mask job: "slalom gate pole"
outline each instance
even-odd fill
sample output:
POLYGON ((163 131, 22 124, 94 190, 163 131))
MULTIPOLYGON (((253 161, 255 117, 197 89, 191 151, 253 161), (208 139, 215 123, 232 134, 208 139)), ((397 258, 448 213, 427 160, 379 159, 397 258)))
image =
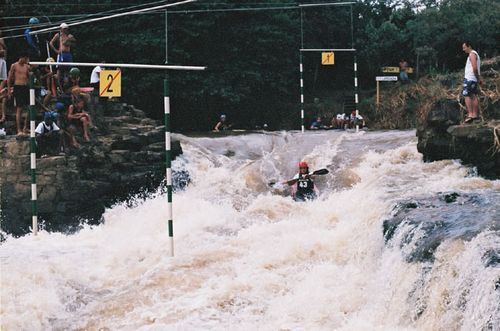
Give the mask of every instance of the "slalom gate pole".
POLYGON ((300 83, 301 103, 301 131, 303 134, 305 130, 304 125, 304 94, 303 87, 304 89, 303 78, 303 60, 302 62, 303 56, 301 51, 300 56, 300 83))
POLYGON ((30 100, 29 112, 30 116, 30 157, 31 179, 31 191, 32 213, 32 233, 37 236, 38 230, 38 225, 37 194, 36 171, 36 150, 35 127, 35 117, 36 117, 34 80, 34 76, 31 72, 29 76, 30 100))
POLYGON ((164 113, 165 135, 166 161, 166 170, 167 192, 167 200, 168 198, 167 211, 168 227, 170 247, 170 256, 174 257, 173 225, 173 216, 172 193, 172 176, 171 163, 172 159, 171 154, 171 143, 170 120, 170 107, 169 92, 168 75, 164 80, 164 113))
MULTIPOLYGON (((359 114, 358 103, 359 102, 358 91, 358 87, 357 68, 357 57, 355 53, 354 58, 354 84, 355 100, 355 104, 356 118, 359 114)), ((356 132, 359 132, 359 124, 356 124, 356 132)))

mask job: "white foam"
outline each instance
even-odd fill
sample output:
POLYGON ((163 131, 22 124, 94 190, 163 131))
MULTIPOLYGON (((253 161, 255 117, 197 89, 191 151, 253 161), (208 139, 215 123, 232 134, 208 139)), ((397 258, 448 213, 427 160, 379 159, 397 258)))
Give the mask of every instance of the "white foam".
POLYGON ((174 170, 181 167, 189 171, 192 182, 185 191, 174 194, 174 230, 176 257, 168 258, 168 238, 165 196, 158 195, 133 208, 118 206, 106 211, 104 224, 84 229, 70 236, 42 231, 37 237, 8 238, 0 247, 1 275, 1 325, 4 330, 64 330, 68 329, 153 330, 365 330, 478 329, 496 309, 492 307, 498 297, 492 286, 499 269, 485 269, 480 260, 481 245, 497 246, 499 237, 485 233, 468 243, 447 243, 437 251, 438 261, 429 274, 427 264, 406 262, 399 246, 386 246, 382 234, 382 222, 395 201, 402 198, 448 190, 500 189, 499 182, 466 176, 467 170, 457 162, 445 161, 424 164, 416 150, 414 132, 367 133, 359 136, 333 132, 303 135, 296 133, 239 136, 216 139, 181 137, 185 154, 174 163, 174 170), (352 175, 350 184, 329 189, 329 182, 342 180, 334 172, 317 180, 322 193, 320 199, 306 203, 294 203, 284 190, 273 192, 266 184, 271 179, 287 179, 294 175, 297 162, 305 156, 314 167, 338 167, 339 159, 352 175), (462 287, 471 289, 464 309, 457 308, 462 287), (415 292, 427 308, 419 315, 416 311, 415 292))

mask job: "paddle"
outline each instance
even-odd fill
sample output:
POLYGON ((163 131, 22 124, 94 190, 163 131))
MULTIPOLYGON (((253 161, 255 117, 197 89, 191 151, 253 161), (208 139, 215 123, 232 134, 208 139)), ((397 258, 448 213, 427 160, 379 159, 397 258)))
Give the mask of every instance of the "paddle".
MULTIPOLYGON (((325 169, 320 169, 315 171, 311 173, 309 173, 309 176, 322 175, 328 174, 329 172, 328 170, 324 168, 325 169)), ((299 179, 292 179, 282 183, 286 184, 291 185, 295 184, 298 180, 299 179)), ((268 183, 269 186, 273 186, 277 183, 272 181, 268 183)))

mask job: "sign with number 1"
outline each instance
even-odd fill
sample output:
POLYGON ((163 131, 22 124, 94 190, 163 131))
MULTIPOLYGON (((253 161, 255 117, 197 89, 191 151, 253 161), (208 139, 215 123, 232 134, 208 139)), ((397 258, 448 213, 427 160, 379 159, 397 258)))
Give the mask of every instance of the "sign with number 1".
POLYGON ((121 70, 102 70, 100 73, 100 77, 99 96, 104 97, 121 97, 121 70))

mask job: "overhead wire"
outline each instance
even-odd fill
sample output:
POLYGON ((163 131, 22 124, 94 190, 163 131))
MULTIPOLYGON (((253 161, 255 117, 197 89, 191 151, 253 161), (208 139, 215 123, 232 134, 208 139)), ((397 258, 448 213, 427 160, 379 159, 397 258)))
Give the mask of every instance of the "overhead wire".
MULTIPOLYGON (((116 12, 120 11, 129 10, 140 7, 155 5, 159 3, 163 3, 167 0, 162 0, 143 4, 137 5, 121 8, 108 10, 96 13, 81 15, 58 15, 42 16, 48 18, 57 16, 62 17, 75 16, 75 18, 66 21, 65 23, 78 21, 78 19, 83 19, 91 17, 99 16, 116 12)), ((43 23, 35 25, 31 25, 27 24, 15 26, 9 26, 10 29, 2 29, 1 28, 2 32, 11 31, 21 30, 31 26, 35 28, 44 27, 56 24, 62 23, 62 21, 57 22, 51 22, 43 23)), ((23 36, 25 35, 20 35, 16 36, 12 36, 4 37, 4 39, 9 38, 14 38, 23 36)), ((29 16, 19 17, 24 18, 33 17, 34 15, 29 16)))
MULTIPOLYGON (((126 10, 142 6, 154 4, 165 1, 158 1, 156 2, 119 9, 111 10, 105 12, 79 16, 78 17, 65 22, 69 25, 76 25, 88 23, 95 21, 129 15, 160 14, 164 14, 166 10, 154 7, 152 8, 145 8, 138 11, 134 11, 129 13, 125 12, 114 15, 103 17, 94 18, 86 21, 84 18, 101 15, 121 10, 126 10), (80 20, 77 18, 83 18, 84 20, 80 20)), ((274 10, 282 10, 297 9, 301 8, 301 5, 286 5, 288 6, 274 7, 260 7, 238 8, 208 9, 173 10, 166 11, 169 14, 188 14, 197 13, 220 12, 240 12, 251 11, 274 10)), ((338 3, 327 3, 317 4, 322 6, 329 5, 348 5, 354 2, 340 2, 338 3)), ((31 32, 36 34, 58 29, 58 27, 53 27, 31 32)), ((178 3, 169 4, 162 6, 157 7, 164 7, 197 1, 195 0, 189 0, 178 3)), ((3 38, 12 38, 21 37, 25 35, 20 35, 16 36, 9 36, 3 38)), ((315 4, 307 4, 308 7, 312 7, 315 4)), ((218 6, 222 4, 214 4, 218 6)), ((275 5, 281 5, 280 3, 275 5)))
MULTIPOLYGON (((120 13, 108 16, 86 20, 74 22, 67 25, 71 26, 85 24, 108 19, 129 15, 137 12, 150 11, 158 9, 166 8, 178 5, 190 3, 197 1, 198 0, 186 0, 173 3, 147 8, 136 10, 129 12, 120 13)), ((33 31, 29 34, 37 34, 58 29, 58 27, 52 27, 54 28, 49 28, 33 31)))

